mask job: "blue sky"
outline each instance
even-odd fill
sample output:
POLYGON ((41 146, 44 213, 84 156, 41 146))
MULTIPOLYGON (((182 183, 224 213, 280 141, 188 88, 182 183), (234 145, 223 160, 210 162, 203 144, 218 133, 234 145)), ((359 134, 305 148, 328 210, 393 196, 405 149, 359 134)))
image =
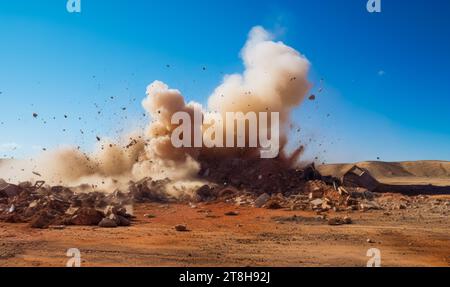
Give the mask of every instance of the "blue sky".
POLYGON ((14 1, 1 0, 0 8, 0 157, 21 157, 37 153, 44 147, 48 149, 66 144, 79 145, 86 149, 92 148, 96 135, 113 137, 123 131, 144 126, 147 120, 140 105, 147 85, 157 78, 182 91, 187 99, 204 103, 225 74, 239 72, 243 69, 239 54, 249 31, 254 25, 261 25, 275 34, 277 38, 305 54, 312 64, 311 79, 318 100, 305 102, 292 117, 302 127, 301 140, 308 143, 306 158, 318 157, 318 161, 341 162, 382 159, 386 161, 432 159, 450 160, 450 16, 450 0, 382 1, 382 12, 371 14, 366 11, 366 0, 337 1, 333 0, 309 1, 230 0, 226 1, 196 0, 136 1, 114 0, 110 1, 82 0, 82 14, 71 14, 66 11, 66 0, 14 1), (37 120, 32 117, 33 111, 39 114, 37 120))

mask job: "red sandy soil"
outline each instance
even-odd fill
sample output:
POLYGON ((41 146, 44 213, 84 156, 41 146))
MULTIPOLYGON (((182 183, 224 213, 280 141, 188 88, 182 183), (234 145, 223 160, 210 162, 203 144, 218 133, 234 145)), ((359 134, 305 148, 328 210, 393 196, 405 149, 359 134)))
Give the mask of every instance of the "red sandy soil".
POLYGON ((326 222, 315 220, 316 213, 304 211, 271 210, 248 207, 239 207, 224 203, 202 204, 193 209, 190 205, 173 204, 169 205, 153 204, 143 204, 135 206, 136 220, 132 226, 126 228, 106 229, 95 227, 67 227, 62 230, 38 230, 29 228, 26 224, 12 224, 0 223, 0 266, 65 266, 68 259, 65 252, 70 248, 78 248, 81 252, 82 266, 180 266, 185 267, 202 266, 366 266, 369 259, 366 255, 368 248, 378 248, 381 252, 381 266, 450 266, 450 227, 448 215, 425 210, 409 210, 354 212, 349 214, 354 221, 352 225, 329 226, 326 222), (186 224, 189 232, 177 232, 173 227, 178 224, 186 224), (288 218, 294 215, 301 216, 298 222, 290 222, 276 217, 288 218), (224 216, 227 211, 239 211, 239 216, 224 216), (143 214, 153 214, 155 218, 147 218, 143 214))

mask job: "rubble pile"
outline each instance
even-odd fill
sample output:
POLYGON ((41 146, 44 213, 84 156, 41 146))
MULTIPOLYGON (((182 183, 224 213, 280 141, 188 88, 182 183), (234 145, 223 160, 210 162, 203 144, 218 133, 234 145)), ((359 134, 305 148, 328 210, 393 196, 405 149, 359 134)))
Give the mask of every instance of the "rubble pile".
POLYGON ((443 198, 434 198, 426 195, 410 196, 403 196, 395 198, 391 195, 392 196, 385 196, 379 200, 382 209, 390 211, 395 210, 417 209, 421 208, 425 208, 431 212, 440 214, 445 215, 449 213, 450 207, 450 200, 443 198))
POLYGON ((196 193, 198 201, 210 201, 219 199, 245 206, 253 206, 259 208, 301 210, 310 210, 321 212, 332 210, 339 211, 382 209, 375 199, 376 194, 363 187, 343 187, 339 179, 330 177, 323 177, 315 168, 313 164, 301 169, 290 168, 286 161, 279 159, 268 160, 235 158, 220 160, 203 160, 200 176, 215 184, 214 186, 208 185, 201 187, 196 193))
POLYGON ((133 217, 130 213, 131 211, 131 202, 128 196, 120 192, 116 192, 109 194, 99 192, 77 193, 68 188, 60 186, 46 186, 44 182, 38 182, 34 185, 28 182, 22 183, 18 185, 8 184, 3 181, 0 184, 0 221, 15 223, 29 223, 32 228, 45 228, 70 225, 97 225, 101 227, 106 227, 129 226, 133 217))
POLYGON ((129 182, 129 195, 133 200, 133 201, 138 203, 149 202, 159 202, 164 203, 176 200, 167 194, 165 188, 168 183, 170 183, 170 179, 158 180, 153 180, 149 177, 146 177, 137 182, 129 182))
POLYGON ((378 195, 363 188, 337 187, 331 186, 320 180, 307 181, 303 186, 303 189, 298 191, 296 194, 285 195, 281 193, 269 195, 267 192, 259 196, 250 193, 243 193, 233 198, 234 204, 242 206, 251 206, 259 208, 276 209, 305 210, 311 210, 319 213, 332 210, 336 212, 345 211, 354 211, 358 210, 362 211, 377 210, 382 208, 376 199, 378 195))
MULTIPOLYGON (((171 183, 171 179, 155 180, 149 177, 136 182, 130 182, 126 191, 122 192, 118 190, 112 193, 92 192, 92 188, 81 186, 74 189, 61 186, 47 186, 42 180, 33 184, 26 182, 16 185, 0 180, 0 221, 15 223, 29 223, 32 228, 62 228, 68 225, 97 226, 108 228, 130 225, 133 218, 131 210, 133 203, 157 202, 161 203, 184 202, 225 202, 241 206, 249 206, 257 208, 313 211, 320 215, 329 211, 342 212, 378 210, 411 209, 429 205, 430 210, 447 214, 450 204, 448 200, 430 199, 426 196, 404 196, 391 201, 389 196, 374 192, 365 187, 357 187, 354 183, 359 181, 352 180, 352 186, 346 186, 344 181, 330 177, 324 177, 311 165, 301 169, 292 169, 281 160, 235 159, 204 161, 198 177, 208 183, 194 191, 175 196, 167 192, 167 186, 171 183)), ((351 224, 351 219, 346 217, 329 218, 329 225, 351 224)), ((238 216, 231 213, 227 216, 238 216)), ((365 185, 362 179, 360 184, 365 185)))

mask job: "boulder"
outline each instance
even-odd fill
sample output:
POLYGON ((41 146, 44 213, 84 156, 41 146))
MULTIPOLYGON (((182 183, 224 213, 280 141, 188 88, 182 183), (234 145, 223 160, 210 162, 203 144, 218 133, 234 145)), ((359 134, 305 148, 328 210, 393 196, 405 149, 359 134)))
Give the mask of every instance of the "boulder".
POLYGON ((128 218, 118 215, 119 223, 118 225, 121 226, 129 226, 131 225, 131 221, 128 218))
POLYGON ((179 232, 184 232, 188 231, 187 226, 182 224, 177 225, 175 226, 175 230, 179 232))
POLYGON ((343 220, 344 222, 344 224, 352 224, 352 220, 349 216, 345 216, 343 220))
POLYGON ((98 224, 99 227, 106 228, 114 228, 118 226, 115 220, 110 218, 103 218, 98 224))
POLYGON ((103 213, 93 208, 90 208, 84 207, 79 209, 76 213, 71 219, 71 223, 74 225, 84 225, 88 226, 93 225, 98 225, 102 220, 104 216, 103 213))
POLYGON ((41 210, 33 217, 30 223, 30 225, 32 228, 36 228, 43 229, 48 228, 55 218, 52 214, 45 210, 41 210))
POLYGON ((225 215, 228 216, 238 216, 239 214, 239 212, 235 211, 228 211, 230 212, 226 212, 225 215))
POLYGON ((277 200, 276 199, 272 199, 268 201, 264 206, 266 209, 281 209, 282 207, 281 203, 277 200))
POLYGON ((259 208, 265 205, 270 199, 270 195, 269 195, 266 193, 265 193, 261 195, 255 200, 254 205, 255 207, 259 208))
POLYGON ((344 220, 342 218, 338 217, 333 217, 335 218, 329 218, 328 223, 328 225, 335 226, 342 225, 344 224, 344 220))

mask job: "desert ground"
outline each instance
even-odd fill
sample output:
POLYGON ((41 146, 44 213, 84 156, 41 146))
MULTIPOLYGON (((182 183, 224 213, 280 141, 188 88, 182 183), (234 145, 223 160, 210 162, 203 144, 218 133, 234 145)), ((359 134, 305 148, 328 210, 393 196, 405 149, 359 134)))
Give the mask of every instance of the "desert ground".
MULTIPOLYGON (((62 230, 41 230, 31 229, 25 224, 0 224, 0 266, 65 266, 68 259, 65 252, 70 248, 79 248, 83 266, 306 266, 365 266, 370 257, 365 256, 369 248, 380 249, 382 266, 450 266, 450 228, 448 215, 433 211, 427 207, 410 210, 355 212, 349 214, 353 220, 353 225, 330 226, 313 212, 278 210, 244 207, 223 203, 215 203, 196 206, 173 204, 142 204, 136 206, 136 220, 131 227, 111 229, 104 229, 96 227, 68 227, 62 230), (189 227, 187 232, 177 232, 173 227, 181 222, 189 227), (238 211, 238 216, 224 216, 228 211, 238 211)), ((450 197, 441 197, 435 199, 450 201, 450 197)))
MULTIPOLYGON (((259 208, 223 201, 190 204, 184 203, 143 203, 134 205, 134 219, 131 226, 112 229, 88 226, 67 226, 63 228, 33 229, 26 223, 0 223, 0 266, 64 267, 69 259, 66 255, 67 249, 76 248, 81 251, 81 266, 180 266, 184 267, 207 266, 292 266, 296 267, 311 266, 348 266, 365 267, 369 258, 366 252, 372 248, 380 249, 382 266, 450 266, 450 226, 449 222, 450 195, 428 196, 411 196, 387 193, 378 196, 377 200, 384 208, 377 210, 353 210, 320 212, 309 210, 275 209, 259 208), (328 218, 347 216, 353 223, 336 226, 329 225, 328 218), (182 223, 188 230, 181 233, 174 228, 182 223)), ((419 179, 417 175, 390 174, 390 179, 396 181, 395 177, 410 179, 414 185, 419 179)), ((432 179, 436 174, 429 175, 425 178, 432 179)))

